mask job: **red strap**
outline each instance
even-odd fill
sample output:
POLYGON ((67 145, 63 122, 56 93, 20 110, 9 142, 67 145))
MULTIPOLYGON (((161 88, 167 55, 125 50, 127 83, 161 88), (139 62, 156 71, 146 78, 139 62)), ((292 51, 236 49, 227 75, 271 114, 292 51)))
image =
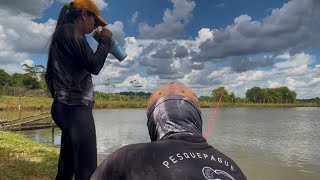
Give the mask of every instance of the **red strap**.
POLYGON ((211 119, 209 123, 208 127, 206 131, 206 133, 204 137, 206 140, 207 138, 207 137, 209 133, 209 132, 211 129, 215 116, 221 101, 223 94, 223 92, 222 92, 219 100, 216 107, 211 119))

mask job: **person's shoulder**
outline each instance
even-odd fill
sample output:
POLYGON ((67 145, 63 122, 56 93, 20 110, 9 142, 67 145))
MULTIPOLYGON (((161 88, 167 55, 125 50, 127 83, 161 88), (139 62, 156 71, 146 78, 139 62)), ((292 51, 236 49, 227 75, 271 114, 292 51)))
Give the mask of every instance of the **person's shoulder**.
POLYGON ((146 153, 143 152, 150 152, 159 150, 161 147, 162 142, 155 141, 157 142, 152 142, 142 143, 132 144, 126 145, 113 152, 114 153, 110 154, 110 158, 116 160, 124 158, 125 159, 131 159, 142 155, 146 153))
POLYGON ((138 151, 140 151, 149 147, 152 146, 153 143, 152 142, 148 142, 146 143, 139 143, 126 145, 120 148, 113 153, 114 154, 121 154, 126 153, 124 154, 130 153, 134 153, 138 151))

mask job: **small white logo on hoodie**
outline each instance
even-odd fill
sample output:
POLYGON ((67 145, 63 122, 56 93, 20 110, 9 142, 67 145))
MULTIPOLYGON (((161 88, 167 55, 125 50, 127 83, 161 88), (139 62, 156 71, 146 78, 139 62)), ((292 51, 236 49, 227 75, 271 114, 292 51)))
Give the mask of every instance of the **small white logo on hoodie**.
POLYGON ((202 172, 204 176, 207 180, 223 180, 221 179, 226 180, 224 179, 236 180, 233 177, 226 172, 221 170, 214 170, 210 167, 204 167, 202 170, 202 172))

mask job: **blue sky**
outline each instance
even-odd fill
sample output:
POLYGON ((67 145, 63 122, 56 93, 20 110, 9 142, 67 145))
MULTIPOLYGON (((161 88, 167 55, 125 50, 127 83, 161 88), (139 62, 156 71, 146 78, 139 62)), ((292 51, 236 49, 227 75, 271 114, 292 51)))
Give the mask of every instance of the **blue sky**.
MULTIPOLYGON (((113 31, 114 36, 125 49, 128 54, 127 59, 120 63, 109 55, 103 68, 99 75, 93 77, 96 90, 108 92, 108 88, 103 85, 109 78, 115 85, 113 92, 134 90, 130 81, 136 79, 143 85, 140 90, 151 92, 160 85, 170 82, 177 82, 188 86, 195 90, 198 95, 209 95, 212 89, 223 86, 230 92, 234 92, 236 96, 243 97, 247 89, 257 86, 267 88, 286 86, 298 93, 298 98, 308 98, 320 96, 320 62, 319 58, 320 26, 318 19, 320 12, 320 0, 271 0, 265 1, 247 0, 114 0, 94 0, 99 8, 104 19, 110 24, 106 27, 113 31)), ((10 73, 21 72, 21 64, 26 63, 30 65, 41 64, 46 65, 48 44, 61 8, 67 0, 32 0, 26 1, 6 0, 0 2, 0 67, 10 73)), ((93 50, 98 45, 88 34, 88 40, 93 50)))

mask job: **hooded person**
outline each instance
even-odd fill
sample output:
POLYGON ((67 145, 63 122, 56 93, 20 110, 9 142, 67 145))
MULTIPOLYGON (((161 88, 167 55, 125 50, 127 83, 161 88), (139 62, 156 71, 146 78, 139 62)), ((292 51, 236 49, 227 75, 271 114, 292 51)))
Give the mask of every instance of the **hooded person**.
POLYGON ((150 138, 152 142, 146 143, 127 145, 119 149, 107 157, 96 170, 90 180, 140 180, 144 179, 149 180, 175 180, 184 179, 195 180, 206 179, 211 180, 215 179, 228 180, 242 180, 247 179, 241 170, 233 160, 208 144, 202 134, 202 122, 200 106, 198 99, 194 92, 187 87, 174 83, 170 83, 160 87, 151 95, 147 105, 147 125, 150 138))

